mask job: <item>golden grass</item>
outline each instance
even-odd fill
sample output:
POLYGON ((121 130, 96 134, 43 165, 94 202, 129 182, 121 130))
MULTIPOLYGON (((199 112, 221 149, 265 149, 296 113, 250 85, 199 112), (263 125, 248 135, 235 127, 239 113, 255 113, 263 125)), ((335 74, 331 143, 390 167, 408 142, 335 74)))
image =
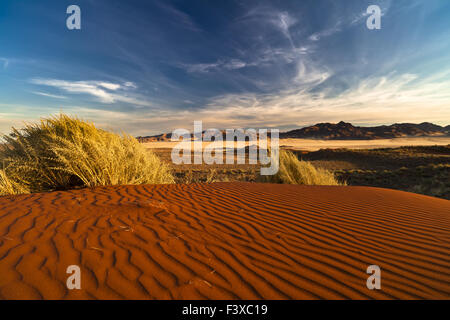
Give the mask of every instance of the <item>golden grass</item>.
POLYGON ((29 193, 29 190, 22 186, 21 184, 11 180, 8 178, 4 170, 0 170, 0 196, 7 195, 12 195, 25 193, 29 193))
POLYGON ((280 150, 280 165, 277 174, 270 176, 261 176, 265 182, 289 184, 312 185, 345 185, 345 183, 340 183, 336 178, 333 173, 327 170, 315 167, 309 162, 298 160, 297 156, 290 151, 280 150))
POLYGON ((39 123, 26 125, 23 129, 18 130, 14 128, 11 134, 2 138, 6 141, 3 149, 0 153, 0 194, 11 194, 48 191, 83 186, 90 187, 102 185, 135 184, 153 184, 174 183, 174 179, 167 164, 163 163, 154 153, 147 150, 134 138, 125 134, 121 135, 98 129, 90 123, 62 114, 55 117, 44 119, 39 123))

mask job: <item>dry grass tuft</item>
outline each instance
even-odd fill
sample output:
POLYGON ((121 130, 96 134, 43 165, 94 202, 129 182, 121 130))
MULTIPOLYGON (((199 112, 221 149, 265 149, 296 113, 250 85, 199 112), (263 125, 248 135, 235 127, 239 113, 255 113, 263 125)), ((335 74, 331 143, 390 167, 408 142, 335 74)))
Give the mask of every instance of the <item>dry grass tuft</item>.
POLYGON ((8 178, 4 170, 0 170, 0 196, 9 195, 21 194, 25 193, 29 193, 29 190, 24 187, 19 183, 15 182, 8 178))
POLYGON ((14 128, 11 134, 3 137, 5 144, 0 152, 0 195, 67 189, 80 186, 92 187, 102 185, 137 184, 154 184, 173 183, 174 179, 167 165, 159 160, 155 154, 147 150, 134 138, 125 134, 119 135, 96 128, 93 124, 62 114, 55 117, 44 119, 39 123, 27 125, 22 129, 18 130, 14 128))
POLYGON ((280 166, 277 174, 270 176, 262 176, 262 178, 265 182, 289 184, 312 185, 345 185, 345 183, 340 183, 336 178, 333 173, 327 170, 315 167, 309 162, 298 160, 297 156, 290 151, 280 150, 280 166))

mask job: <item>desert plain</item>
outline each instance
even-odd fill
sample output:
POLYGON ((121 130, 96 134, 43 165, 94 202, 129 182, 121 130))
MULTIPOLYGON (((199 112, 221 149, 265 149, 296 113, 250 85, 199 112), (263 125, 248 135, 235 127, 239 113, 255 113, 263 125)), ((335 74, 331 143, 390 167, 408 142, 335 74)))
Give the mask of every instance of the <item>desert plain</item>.
MULTIPOLYGON (((423 146, 446 145, 450 145, 450 137, 408 137, 404 138, 379 139, 365 140, 334 140, 312 139, 279 139, 279 146, 295 150, 310 151, 315 151, 328 148, 334 149, 339 148, 362 149, 387 148, 394 148, 404 146, 423 146)), ((149 149, 165 149, 174 147, 180 142, 173 141, 155 141, 153 142, 146 142, 142 144, 149 149)), ((208 146, 215 145, 214 142, 202 142, 203 149, 208 146)), ((215 143, 221 146, 225 143, 215 143)), ((249 145, 249 141, 246 141, 245 145, 249 145)))

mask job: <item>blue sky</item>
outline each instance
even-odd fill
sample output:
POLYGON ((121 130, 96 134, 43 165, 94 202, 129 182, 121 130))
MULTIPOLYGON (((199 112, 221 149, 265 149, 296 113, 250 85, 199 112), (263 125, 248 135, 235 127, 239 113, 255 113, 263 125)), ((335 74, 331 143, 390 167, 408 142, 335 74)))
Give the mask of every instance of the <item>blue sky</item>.
POLYGON ((203 120, 205 127, 227 128, 246 127, 276 127, 285 130, 321 122, 347 121, 360 125, 369 125, 429 121, 444 125, 450 124, 450 0, 346 0, 212 1, 62 0, 2 0, 0 4, 0 132, 8 132, 10 127, 63 111, 93 121, 102 127, 118 131, 123 130, 135 135, 145 135, 167 132, 180 127, 191 128, 194 120, 203 120), (382 9, 381 30, 369 30, 366 26, 366 8, 374 3, 382 9), (66 7, 76 3, 81 9, 81 30, 68 30, 66 26, 66 7))

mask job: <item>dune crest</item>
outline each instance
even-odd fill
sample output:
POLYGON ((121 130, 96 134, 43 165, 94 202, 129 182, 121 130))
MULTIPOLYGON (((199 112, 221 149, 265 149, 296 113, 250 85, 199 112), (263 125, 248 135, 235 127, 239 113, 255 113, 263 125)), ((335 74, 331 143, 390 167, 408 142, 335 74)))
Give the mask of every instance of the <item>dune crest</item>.
POLYGON ((0 197, 0 298, 5 299, 320 299, 393 299, 450 299, 450 201, 398 191, 365 187, 339 187, 236 183, 211 184, 119 186, 4 197, 0 197), (369 290, 366 286, 366 268, 373 263, 381 267, 381 290, 369 290), (81 290, 67 290, 68 265, 79 265, 81 269, 81 290))

